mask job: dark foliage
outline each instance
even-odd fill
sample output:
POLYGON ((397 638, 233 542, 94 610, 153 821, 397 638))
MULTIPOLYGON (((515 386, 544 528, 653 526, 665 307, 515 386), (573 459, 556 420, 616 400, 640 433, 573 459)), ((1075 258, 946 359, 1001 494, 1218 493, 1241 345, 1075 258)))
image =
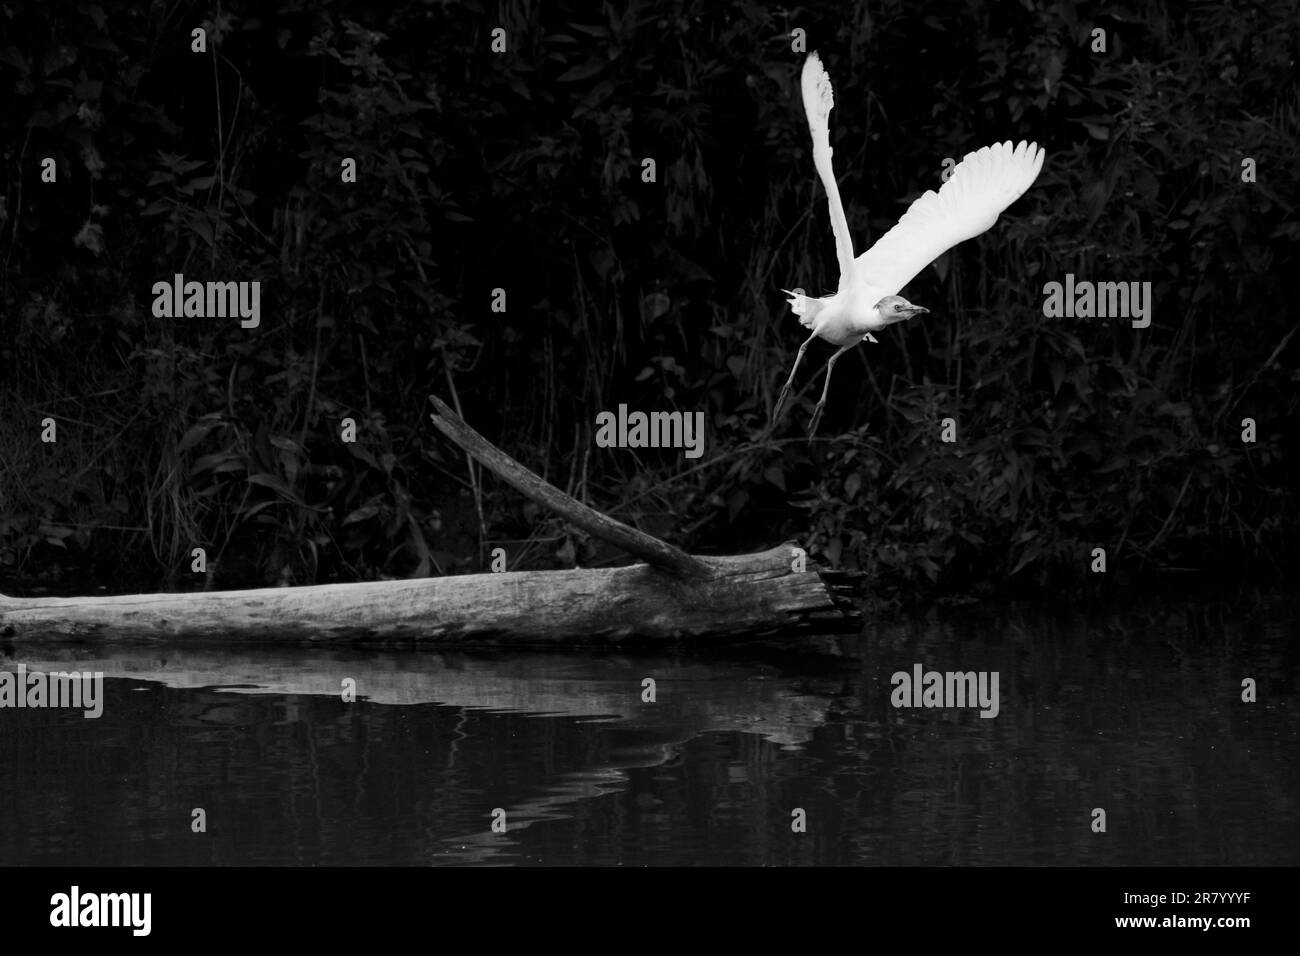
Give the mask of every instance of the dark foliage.
POLYGON ((1151 6, 1057 2, 865 7, 823 2, 785 10, 752 3, 511 4, 254 4, 165 8, 109 1, 72 14, 56 4, 11 6, 0 47, 4 189, 0 215, 0 579, 84 587, 88 574, 113 588, 187 582, 193 547, 219 559, 209 587, 426 574, 482 567, 487 546, 505 545, 513 568, 609 558, 493 480, 481 481, 427 423, 426 394, 449 396, 479 430, 553 482, 626 520, 698 550, 731 551, 794 537, 830 562, 868 569, 878 587, 924 598, 1084 583, 1092 547, 1106 547, 1112 573, 1229 566, 1246 575, 1291 567, 1295 509, 1297 194, 1300 106, 1294 72, 1300 25, 1296 2, 1151 6), (893 329, 841 361, 819 440, 802 439, 829 346, 812 347, 792 412, 773 428, 769 410, 802 336, 777 289, 833 290, 835 260, 822 189, 814 177, 789 32, 799 27, 822 53, 838 90, 832 132, 841 187, 858 250, 883 233, 917 194, 940 183, 941 160, 1002 139, 1037 139, 1049 152, 1043 176, 988 234, 949 253, 907 287, 934 314, 893 329), (594 415, 625 402, 633 409, 706 412, 706 456, 596 448, 594 415), (231 319, 155 319, 149 288, 178 272, 193 280, 261 280, 262 326, 246 331, 231 319), (1154 284, 1153 324, 1044 318, 1042 284, 1066 275, 1154 284), (191 29, 208 28, 208 53, 190 52, 191 29), (38 440, 46 416, 59 423, 57 445, 38 440), (356 160, 358 182, 340 183, 343 159, 356 160), (358 441, 340 441, 342 419, 356 420, 358 441), (1243 418, 1258 422, 1258 441, 1242 443, 1243 418), (496 26, 506 29, 507 53, 489 49, 496 26), (1244 158, 1257 162, 1258 182, 1241 182, 1244 158), (1107 31, 1107 53, 1090 49, 1096 27, 1107 31), (40 180, 45 158, 56 164, 57 184, 40 180), (939 439, 950 416, 960 440, 939 439))

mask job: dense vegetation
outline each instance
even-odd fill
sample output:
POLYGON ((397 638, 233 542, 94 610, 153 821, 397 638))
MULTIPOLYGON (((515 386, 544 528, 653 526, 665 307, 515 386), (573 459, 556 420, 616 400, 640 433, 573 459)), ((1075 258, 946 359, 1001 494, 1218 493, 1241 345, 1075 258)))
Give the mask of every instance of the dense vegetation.
POLYGON ((1295 565, 1296 266, 1300 99, 1294 77, 1300 17, 1295 1, 1131 7, 1077 2, 923 5, 815 3, 781 10, 750 2, 589 4, 334 4, 328 13, 303 3, 154 6, 110 0, 74 13, 57 4, 9 7, 0 52, 4 191, 0 206, 0 584, 77 587, 237 586, 432 574, 483 567, 486 547, 505 545, 513 569, 611 558, 465 461, 427 422, 426 394, 436 391, 507 452, 597 507, 695 550, 734 551, 796 537, 829 562, 871 571, 876 588, 919 599, 1083 584, 1092 547, 1106 547, 1112 579, 1169 567, 1280 574, 1295 565), (838 176, 858 250, 882 234, 920 191, 939 185, 943 159, 1001 139, 1037 139, 1049 152, 1043 176, 985 237, 963 245, 908 285, 908 297, 934 310, 841 360, 817 440, 803 438, 829 346, 811 346, 792 411, 773 427, 769 411, 802 337, 778 288, 834 289, 836 266, 823 192, 813 173, 790 32, 799 27, 822 54, 838 90, 832 132, 838 176), (706 455, 596 448, 595 415, 619 407, 706 412, 706 455), (262 281, 262 326, 246 331, 230 319, 155 319, 149 289, 178 272, 188 279, 262 281), (1044 318, 1042 284, 1071 272, 1084 279, 1152 282, 1155 319, 1146 330, 1122 320, 1044 318), (220 559, 207 583, 188 573, 194 546, 220 559), (191 29, 208 28, 208 52, 191 53, 191 29), (340 161, 357 160, 357 184, 340 184, 340 161), (58 422, 57 444, 39 441, 46 416, 58 422), (339 441, 343 417, 358 422, 357 442, 339 441), (940 441, 943 418, 956 419, 959 441, 940 441), (505 28, 507 53, 491 52, 493 28, 505 28), (41 182, 43 159, 56 160, 57 184, 41 182), (1258 422, 1258 441, 1242 443, 1245 417, 1258 422), (1257 182, 1241 181, 1245 158, 1257 163, 1257 182))

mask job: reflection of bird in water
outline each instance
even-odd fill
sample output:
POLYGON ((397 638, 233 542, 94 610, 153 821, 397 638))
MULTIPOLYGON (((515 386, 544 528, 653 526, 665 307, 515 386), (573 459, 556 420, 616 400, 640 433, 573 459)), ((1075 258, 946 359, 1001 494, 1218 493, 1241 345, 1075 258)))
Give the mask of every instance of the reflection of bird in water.
POLYGON ((830 79, 815 52, 808 57, 802 72, 802 97, 812 136, 814 163, 827 194, 840 271, 839 288, 835 294, 817 299, 786 290, 800 323, 813 332, 800 347, 792 371, 779 396, 773 414, 774 421, 779 417, 806 347, 818 337, 840 347, 828 362, 824 387, 808 429, 813 435, 824 408, 832 369, 838 358, 865 338, 875 343, 871 332, 930 311, 897 295, 906 283, 948 249, 989 229, 1002 211, 1023 194, 1039 174, 1045 154, 1034 144, 1003 142, 966 155, 937 193, 930 190, 914 201, 898 223, 855 261, 847 222, 832 169, 828 119, 834 102, 830 79))

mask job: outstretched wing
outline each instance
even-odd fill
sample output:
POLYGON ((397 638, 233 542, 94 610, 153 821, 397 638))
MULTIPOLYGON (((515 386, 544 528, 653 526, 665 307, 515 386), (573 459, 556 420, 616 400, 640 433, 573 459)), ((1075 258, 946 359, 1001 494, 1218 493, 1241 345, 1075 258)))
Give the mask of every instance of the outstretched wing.
POLYGON ((898 223, 855 261, 856 279, 880 291, 881 296, 896 294, 916 275, 948 249, 989 229, 1002 211, 1023 194, 1036 179, 1046 154, 1034 143, 1021 142, 1013 148, 1010 140, 967 154, 937 193, 931 189, 914 201, 898 223))
POLYGON ((814 164, 827 194, 830 214, 840 269, 840 289, 844 288, 853 274, 854 255, 849 229, 832 167, 832 151, 829 140, 829 115, 834 104, 833 91, 829 77, 815 51, 809 55, 803 68, 801 82, 803 103, 811 132, 814 164))

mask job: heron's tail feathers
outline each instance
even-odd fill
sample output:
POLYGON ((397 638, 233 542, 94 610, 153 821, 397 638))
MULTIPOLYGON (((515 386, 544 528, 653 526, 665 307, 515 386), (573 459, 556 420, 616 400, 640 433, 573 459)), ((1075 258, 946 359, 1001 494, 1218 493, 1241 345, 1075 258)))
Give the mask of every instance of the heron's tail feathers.
POLYGON ((825 305, 821 300, 809 297, 801 292, 786 290, 780 290, 790 297, 788 302, 794 312, 799 319, 800 324, 806 328, 813 329, 817 315, 825 305))

